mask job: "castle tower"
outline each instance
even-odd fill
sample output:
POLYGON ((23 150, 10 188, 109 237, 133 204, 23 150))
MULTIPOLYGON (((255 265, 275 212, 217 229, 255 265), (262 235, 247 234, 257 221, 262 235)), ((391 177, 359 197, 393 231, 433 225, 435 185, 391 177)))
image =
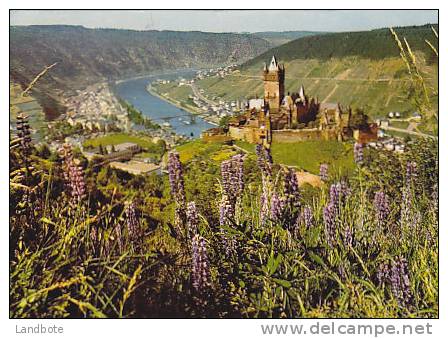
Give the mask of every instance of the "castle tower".
POLYGON ((270 113, 274 114, 279 111, 280 106, 282 101, 284 97, 284 88, 285 70, 283 65, 279 65, 274 55, 268 68, 265 64, 263 73, 264 83, 264 96, 265 102, 269 105, 270 113))

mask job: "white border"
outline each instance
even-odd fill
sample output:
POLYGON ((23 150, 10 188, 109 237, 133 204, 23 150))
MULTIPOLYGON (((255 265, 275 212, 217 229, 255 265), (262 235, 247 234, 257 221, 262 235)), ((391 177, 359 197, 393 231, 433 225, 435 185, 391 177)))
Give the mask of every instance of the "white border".
MULTIPOLYGON (((1 56, 1 74, 0 89, 2 113, 0 115, 0 127, 2 131, 3 139, 0 143, 0 157, 5 160, 1 163, 0 196, 4 212, 0 213, 2 229, 0 238, 1 258, 1 278, 0 307, 1 337, 26 336, 15 334, 15 325, 57 324, 64 327, 64 337, 99 337, 103 336, 122 337, 133 335, 148 337, 256 337, 261 336, 260 324, 276 323, 285 324, 307 324, 310 320, 172 320, 168 319, 138 320, 28 320, 24 321, 8 319, 9 299, 9 262, 8 255, 9 235, 8 228, 9 216, 7 211, 9 182, 8 166, 9 150, 7 140, 9 133, 9 95, 9 66, 8 61, 9 55, 7 46, 9 37, 9 8, 20 9, 65 9, 128 8, 196 8, 224 7, 229 9, 248 8, 256 9, 278 7, 304 9, 347 9, 351 8, 362 9, 370 9, 374 6, 378 9, 416 8, 439 9, 440 53, 439 73, 440 83, 439 90, 440 94, 440 190, 440 263, 440 319, 429 321, 433 326, 433 337, 446 337, 448 333, 447 296, 446 288, 448 284, 447 275, 447 245, 442 245, 448 242, 446 227, 448 205, 447 204, 447 135, 444 126, 448 126, 447 98, 442 94, 446 91, 447 65, 444 51, 448 50, 446 22, 447 2, 430 1, 390 1, 378 0, 374 2, 348 1, 313 1, 309 2, 293 0, 278 2, 268 1, 249 3, 233 0, 227 0, 222 2, 200 1, 186 1, 176 0, 169 2, 156 2, 127 0, 126 2, 119 1, 95 2, 85 0, 71 1, 50 0, 40 1, 21 0, 14 3, 6 4, 2 1, 1 20, 2 24, 1 39, 3 46, 1 56)), ((339 323, 385 324, 390 323, 427 324, 427 320, 335 320, 339 323)), ((334 335, 338 337, 347 337, 342 335, 334 335)))

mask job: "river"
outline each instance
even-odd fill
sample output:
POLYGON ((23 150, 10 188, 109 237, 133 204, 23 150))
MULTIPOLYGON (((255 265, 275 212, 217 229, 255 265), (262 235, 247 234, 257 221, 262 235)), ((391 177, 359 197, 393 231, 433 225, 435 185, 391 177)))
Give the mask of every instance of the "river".
POLYGON ((146 77, 142 77, 121 81, 115 84, 115 91, 118 96, 131 104, 156 123, 161 124, 169 122, 173 131, 180 135, 191 136, 195 138, 199 138, 202 131, 215 126, 205 121, 200 116, 195 116, 187 111, 179 108, 149 93, 146 89, 147 84, 157 79, 175 80, 179 77, 191 77, 195 74, 195 70, 183 70, 161 75, 150 75, 146 77))

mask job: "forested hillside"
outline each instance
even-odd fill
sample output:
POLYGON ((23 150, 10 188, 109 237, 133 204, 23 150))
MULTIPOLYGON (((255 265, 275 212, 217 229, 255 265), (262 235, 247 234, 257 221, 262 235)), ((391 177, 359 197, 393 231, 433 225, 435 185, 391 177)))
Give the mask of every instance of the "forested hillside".
MULTIPOLYGON (((283 61, 288 61, 296 59, 314 59, 327 60, 331 58, 340 58, 352 56, 358 56, 375 60, 399 56, 399 52, 395 43, 390 37, 390 30, 385 28, 370 31, 350 32, 335 33, 302 37, 283 45, 272 49, 247 62, 244 66, 247 67, 262 62, 273 54, 283 61)), ((430 41, 433 45, 437 45, 436 39, 430 28, 430 25, 419 26, 399 27, 395 29, 398 35, 405 37, 414 50, 418 50, 425 51, 428 57, 433 55, 428 50, 425 40, 430 41)), ((427 61, 434 62, 436 58, 432 57, 427 61)), ((437 30, 439 25, 431 25, 437 30)))
POLYGON ((243 62, 267 50, 270 46, 269 42, 255 36, 238 34, 221 33, 186 32, 164 31, 142 31, 107 29, 88 29, 81 26, 12 26, 10 30, 10 69, 12 78, 22 83, 30 80, 46 66, 58 61, 58 65, 38 83, 62 90, 72 89, 82 85, 106 79, 115 79, 171 69, 220 65, 231 62, 243 62))

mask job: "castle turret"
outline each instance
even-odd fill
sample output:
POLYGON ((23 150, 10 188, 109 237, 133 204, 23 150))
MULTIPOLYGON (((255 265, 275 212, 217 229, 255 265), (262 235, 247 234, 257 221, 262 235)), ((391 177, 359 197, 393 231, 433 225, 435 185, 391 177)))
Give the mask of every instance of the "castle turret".
POLYGON ((263 72, 264 80, 264 100, 268 103, 269 107, 271 113, 274 114, 279 111, 280 106, 284 97, 284 85, 285 71, 284 66, 279 64, 274 55, 268 68, 265 67, 263 72))
POLYGON ((303 85, 300 88, 299 92, 299 96, 303 103, 304 102, 305 102, 306 99, 305 92, 303 85))

